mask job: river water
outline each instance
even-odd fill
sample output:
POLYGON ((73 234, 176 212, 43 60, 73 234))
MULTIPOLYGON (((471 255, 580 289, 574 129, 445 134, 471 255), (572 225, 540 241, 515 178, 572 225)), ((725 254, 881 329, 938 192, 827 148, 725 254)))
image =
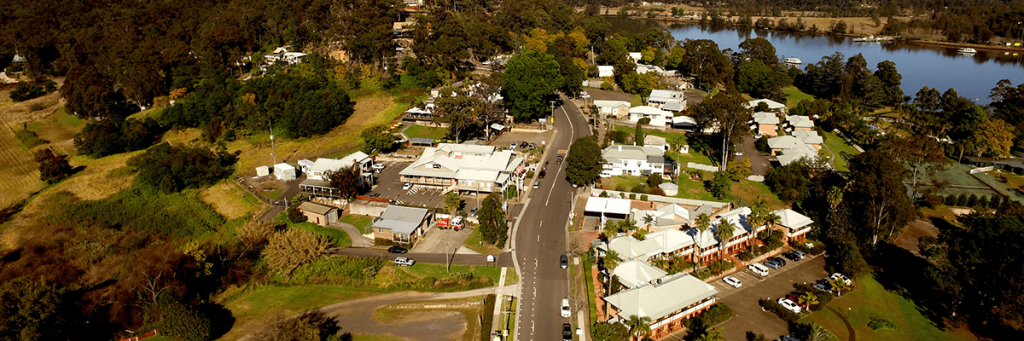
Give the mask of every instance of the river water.
MULTIPOLYGON (((809 64, 817 63, 824 56, 840 52, 847 58, 859 53, 863 55, 870 69, 874 70, 877 63, 886 60, 894 61, 902 77, 902 89, 906 95, 912 96, 924 86, 937 88, 941 93, 952 87, 961 95, 984 105, 992 101, 987 97, 1000 79, 1009 79, 1015 86, 1024 82, 1024 53, 1017 54, 992 51, 980 51, 973 55, 958 54, 955 48, 928 46, 903 43, 854 43, 851 38, 816 35, 807 35, 776 31, 745 29, 733 27, 712 28, 693 24, 675 24, 666 28, 674 38, 681 42, 686 39, 709 39, 715 41, 721 50, 729 48, 739 52, 738 44, 749 38, 762 37, 771 42, 780 58, 796 57, 803 61, 802 69, 809 64)), ((663 24, 653 21, 614 17, 607 17, 614 30, 621 30, 632 33, 640 32, 650 27, 665 28, 663 24)))

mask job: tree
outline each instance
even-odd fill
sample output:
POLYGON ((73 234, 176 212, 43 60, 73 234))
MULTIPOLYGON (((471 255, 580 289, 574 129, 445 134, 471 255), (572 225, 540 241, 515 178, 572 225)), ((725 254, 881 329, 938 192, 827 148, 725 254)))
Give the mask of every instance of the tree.
POLYGON ((330 242, 319 234, 307 231, 295 229, 287 229, 281 232, 277 232, 270 236, 268 245, 263 251, 264 259, 269 267, 273 270, 287 275, 303 264, 314 261, 327 252, 330 242))
POLYGON ((719 238, 720 249, 721 253, 721 259, 725 259, 726 250, 729 240, 734 236, 736 225, 730 221, 724 218, 719 221, 716 231, 719 238))
POLYGON ((907 138, 898 137, 894 137, 886 141, 882 150, 886 150, 890 152, 896 160, 907 165, 910 169, 912 197, 917 198, 919 191, 919 186, 918 182, 919 176, 923 176, 927 178, 932 178, 935 173, 944 170, 948 165, 943 148, 933 139, 927 136, 918 134, 907 138))
POLYGON ((477 115, 481 112, 482 106, 481 100, 461 89, 457 90, 449 88, 445 88, 440 91, 440 94, 435 101, 434 122, 439 123, 447 124, 457 144, 462 131, 474 123, 477 115))
POLYGON ((336 170, 328 171, 324 172, 324 178, 328 180, 329 186, 337 190, 337 196, 350 200, 356 197, 363 187, 363 181, 360 166, 354 165, 336 170))
POLYGON ((636 339, 640 339, 642 337, 651 333, 651 326, 650 328, 651 318, 649 317, 639 317, 635 315, 631 315, 625 323, 629 326, 630 334, 633 335, 636 339))
POLYGON ((739 44, 743 57, 758 61, 759 61, 765 65, 774 65, 778 63, 779 59, 776 54, 776 50, 770 41, 762 37, 757 37, 753 38, 748 38, 739 44))
POLYGON ((1014 127, 1004 121, 997 119, 992 119, 983 123, 974 131, 973 138, 978 148, 978 156, 980 157, 983 151, 985 151, 996 156, 1009 155, 1013 145, 1014 127))
POLYGON ((196 188, 210 185, 230 176, 237 154, 230 154, 223 150, 215 152, 203 147, 173 146, 165 142, 148 149, 143 153, 128 160, 127 165, 139 170, 134 180, 136 184, 156 189, 165 193, 173 193, 189 188, 196 188))
POLYGON ((55 153, 50 148, 43 148, 36 151, 34 158, 39 165, 40 179, 41 180, 50 184, 58 182, 70 176, 73 170, 68 161, 68 156, 66 155, 55 153))
POLYGON ((817 295, 812 292, 808 291, 801 294, 798 298, 799 303, 805 305, 809 311, 812 306, 818 306, 819 302, 817 295))
POLYGON ((732 181, 727 171, 718 171, 714 173, 712 180, 706 180, 705 186, 710 193, 719 199, 723 199, 729 192, 732 181))
POLYGON ((643 128, 644 120, 646 120, 649 124, 649 118, 643 118, 638 121, 635 127, 634 140, 637 146, 644 146, 645 133, 643 128))
POLYGON ((608 250, 602 260, 604 267, 610 270, 614 270, 617 266, 622 260, 616 251, 612 250, 608 250))
POLYGON ((838 341, 837 337, 829 331, 820 325, 816 323, 811 323, 807 332, 806 341, 838 341))
POLYGON ((295 318, 289 318, 276 313, 258 322, 259 328, 253 332, 252 339, 256 341, 352 341, 350 333, 339 334, 340 328, 335 320, 320 312, 313 311, 305 313, 295 318))
POLYGON ((628 328, 624 324, 618 323, 595 323, 592 327, 592 336, 595 341, 628 341, 630 336, 628 328))
POLYGON ((699 337, 694 340, 698 341, 725 341, 725 338, 722 332, 723 327, 718 329, 712 329, 707 331, 699 337))
POLYGON ((592 183, 597 180, 601 171, 601 165, 604 161, 601 155, 601 150, 594 136, 585 136, 578 139, 571 145, 565 161, 567 164, 566 172, 569 182, 579 185, 584 185, 592 183))
POLYGON ((388 130, 386 126, 382 125, 376 125, 364 129, 361 133, 360 136, 366 144, 366 150, 369 154, 375 151, 382 153, 387 153, 393 151, 396 145, 395 138, 388 130))
POLYGON ((505 213, 502 209, 499 193, 490 193, 483 201, 480 209, 478 213, 478 218, 480 223, 479 227, 483 241, 487 242, 499 247, 503 246, 507 238, 507 223, 505 213))
POLYGON ((749 130, 747 123, 751 118, 751 109, 744 106, 746 102, 740 93, 732 91, 728 92, 722 92, 689 108, 698 126, 703 128, 714 127, 722 140, 721 149, 721 159, 720 170, 726 169, 731 146, 742 141, 743 137, 749 130))
POLYGON ((239 242, 245 247, 246 251, 259 248, 267 242, 269 238, 275 231, 274 226, 270 223, 255 218, 247 221, 237 229, 235 235, 239 242))
POLYGON ((546 99, 552 96, 562 82, 558 64, 550 54, 527 49, 510 59, 507 63, 505 74, 506 82, 506 103, 513 117, 520 121, 527 121, 545 116, 549 109, 546 99))
POLYGON ((32 278, 28 276, 22 276, 4 282, 0 287, 0 314, 3 318, 0 328, 0 338, 7 340, 36 340, 59 339, 63 331, 65 319, 62 311, 63 299, 61 291, 56 286, 41 279, 32 278))
MULTIPOLYGON (((695 240, 695 245, 697 246, 698 252, 695 254, 699 257, 703 253, 701 245, 701 241, 703 241, 703 233, 707 231, 711 226, 711 222, 710 218, 707 213, 700 213, 697 218, 695 222, 695 227, 698 231, 698 240, 695 240)), ((695 265, 699 268, 701 261, 699 258, 696 260, 695 265)))
POLYGON ((994 110, 993 118, 1001 119, 1011 125, 1015 128, 1016 136, 1015 142, 1020 143, 1024 134, 1024 82, 1015 87, 1012 84, 1009 79, 1003 79, 998 82, 996 87, 992 89, 989 98, 993 100, 990 105, 994 110))
POLYGON ((453 215, 462 205, 462 200, 457 192, 451 192, 445 195, 445 208, 449 214, 453 215))
POLYGON ((781 99, 783 96, 782 89, 786 84, 785 78, 770 67, 758 60, 753 60, 746 62, 742 62, 737 69, 736 76, 736 91, 743 93, 749 93, 752 97, 759 98, 770 98, 781 99))
POLYGON ((870 151, 859 155, 850 161, 850 180, 853 184, 850 188, 850 192, 845 195, 844 203, 849 204, 852 212, 864 212, 857 215, 865 232, 871 236, 872 244, 877 243, 879 235, 888 231, 888 236, 892 237, 896 229, 905 227, 914 217, 916 213, 910 200, 907 195, 903 181, 906 177, 907 170, 892 158, 879 152, 870 151))
POLYGON ((682 71, 696 77, 697 87, 707 90, 714 88, 720 83, 727 82, 732 79, 733 68, 728 58, 719 50, 718 46, 714 41, 705 39, 699 40, 692 40, 688 39, 682 44, 686 54, 682 55, 681 66, 682 71))
POLYGON ((205 341, 211 339, 212 329, 211 324, 209 319, 205 317, 193 307, 179 302, 172 302, 163 313, 160 331, 178 340, 187 341, 205 341))
POLYGON ((874 76, 878 78, 883 88, 883 97, 882 104, 889 106, 895 106, 904 102, 903 92, 900 86, 902 78, 898 71, 894 62, 887 60, 878 63, 874 72, 874 76))
POLYGON ((350 57, 365 63, 382 65, 386 58, 393 56, 396 52, 392 44, 393 20, 403 7, 399 0, 369 1, 345 0, 340 2, 327 11, 337 13, 338 19, 334 21, 338 26, 334 27, 341 36, 350 57))

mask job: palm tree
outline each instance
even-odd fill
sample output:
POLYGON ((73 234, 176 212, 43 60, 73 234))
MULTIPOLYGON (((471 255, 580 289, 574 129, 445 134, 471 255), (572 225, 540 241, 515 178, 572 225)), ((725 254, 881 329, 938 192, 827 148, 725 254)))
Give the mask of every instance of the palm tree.
POLYGON ((694 340, 698 341, 726 341, 722 333, 722 329, 715 329, 707 330, 706 333, 694 340))
POLYGON ((697 254, 698 258, 696 262, 696 267, 699 269, 701 253, 700 241, 702 241, 702 237, 703 233, 709 229, 711 225, 711 221, 709 216, 705 213, 701 213, 697 218, 695 222, 695 227, 699 233, 698 241, 694 243, 697 247, 697 254))
POLYGON ((836 340, 836 336, 820 325, 816 323, 811 323, 809 332, 807 337, 807 341, 827 341, 836 340))
POLYGON ((655 220, 653 216, 649 213, 642 218, 643 223, 649 227, 650 224, 655 220))
POLYGON ((626 323, 630 330, 630 334, 635 337, 636 340, 640 340, 642 336, 647 335, 651 333, 651 328, 650 326, 651 318, 647 317, 638 317, 635 315, 631 315, 626 323))
POLYGON ((604 260, 603 258, 604 265, 607 269, 612 270, 617 266, 622 259, 620 257, 614 250, 608 250, 605 255, 604 260))
POLYGON ((819 305, 819 300, 816 294, 812 292, 808 291, 799 296, 798 299, 799 303, 804 304, 809 311, 812 306, 819 305))
POLYGON ((833 289, 837 291, 837 296, 841 296, 841 293, 844 291, 849 290, 850 286, 841 278, 837 278, 839 279, 831 280, 830 283, 831 284, 833 289))
POLYGON ((725 254, 728 241, 733 237, 736 227, 732 222, 724 218, 719 221, 717 228, 717 233, 720 240, 721 259, 725 259, 725 254))

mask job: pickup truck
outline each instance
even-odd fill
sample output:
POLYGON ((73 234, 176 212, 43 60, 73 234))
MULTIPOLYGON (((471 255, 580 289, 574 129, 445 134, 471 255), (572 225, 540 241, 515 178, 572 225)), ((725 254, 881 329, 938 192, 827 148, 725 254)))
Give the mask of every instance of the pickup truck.
POLYGON ((397 266, 406 266, 410 267, 414 265, 415 264, 415 260, 407 258, 408 257, 397 257, 394 261, 397 266))

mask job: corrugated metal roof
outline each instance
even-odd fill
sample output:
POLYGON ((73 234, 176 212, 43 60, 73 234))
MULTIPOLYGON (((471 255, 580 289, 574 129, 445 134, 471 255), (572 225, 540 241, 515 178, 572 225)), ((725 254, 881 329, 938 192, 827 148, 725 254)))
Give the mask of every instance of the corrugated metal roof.
POLYGON ((622 291, 603 299, 619 309, 619 316, 629 316, 648 317, 655 321, 694 304, 714 296, 718 293, 712 286, 688 274, 680 274, 661 278, 661 284, 648 285, 622 291))
POLYGON ((298 207, 299 210, 305 211, 321 215, 327 215, 330 211, 336 209, 333 207, 327 206, 311 202, 302 202, 298 207))

